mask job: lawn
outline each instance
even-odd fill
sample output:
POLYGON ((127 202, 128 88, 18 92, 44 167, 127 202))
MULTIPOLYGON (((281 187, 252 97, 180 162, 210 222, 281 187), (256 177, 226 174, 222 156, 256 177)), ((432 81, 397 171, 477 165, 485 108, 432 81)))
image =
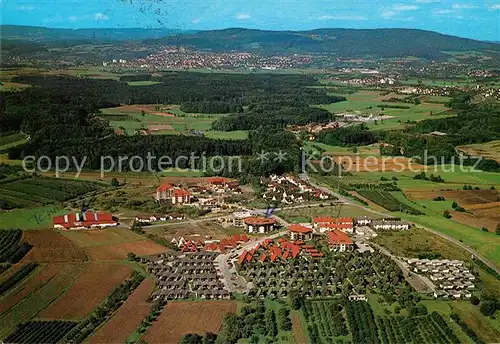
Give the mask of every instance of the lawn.
POLYGON ((37 229, 52 228, 52 216, 61 215, 67 213, 67 211, 57 206, 47 206, 45 207, 41 207, 29 209, 18 209, 10 211, 4 211, 0 212, 0 222, 2 228, 19 228, 24 230, 29 229, 37 229))
POLYGON ((126 83, 130 86, 149 86, 161 83, 157 81, 131 81, 126 83))
POLYGON ((248 136, 248 131, 243 130, 235 131, 231 131, 227 132, 223 131, 216 131, 210 130, 205 132, 205 137, 216 139, 229 139, 242 140, 247 138, 248 136))

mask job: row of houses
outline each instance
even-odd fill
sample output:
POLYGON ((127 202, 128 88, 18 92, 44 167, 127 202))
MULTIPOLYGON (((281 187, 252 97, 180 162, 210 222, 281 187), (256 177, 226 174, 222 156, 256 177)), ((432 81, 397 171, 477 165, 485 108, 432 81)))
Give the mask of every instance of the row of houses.
POLYGON ((53 217, 53 227, 56 229, 69 230, 92 229, 100 229, 117 226, 118 222, 111 213, 97 212, 86 211, 86 212, 69 213, 53 217))
POLYGON ((169 214, 145 214, 137 215, 135 218, 136 222, 138 222, 142 224, 149 224, 157 222, 165 222, 173 220, 184 220, 185 218, 184 214, 178 213, 171 213, 169 214))
POLYGON ((224 253, 228 250, 236 248, 240 245, 249 241, 249 237, 245 234, 237 234, 220 240, 216 240, 204 241, 200 239, 196 240, 187 240, 181 236, 179 239, 174 238, 170 241, 174 244, 179 248, 181 252, 191 252, 208 251, 224 253))
POLYGON ((155 276, 157 280, 157 289, 152 295, 154 300, 163 299, 167 300, 172 299, 200 298, 205 299, 230 299, 230 294, 221 280, 218 275, 214 262, 217 253, 201 251, 190 253, 163 253, 149 259, 147 263, 147 270, 155 276))

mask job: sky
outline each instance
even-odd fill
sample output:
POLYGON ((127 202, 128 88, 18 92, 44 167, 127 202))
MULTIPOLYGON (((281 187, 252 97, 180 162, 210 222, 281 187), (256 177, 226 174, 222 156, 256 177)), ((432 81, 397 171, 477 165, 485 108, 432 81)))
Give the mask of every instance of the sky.
POLYGON ((500 41, 500 0, 324 0, 0 0, 1 16, 1 24, 8 24, 40 26, 59 28, 102 28, 157 27, 187 30, 204 30, 237 27, 276 30, 306 30, 318 28, 413 28, 429 30, 474 39, 500 41))

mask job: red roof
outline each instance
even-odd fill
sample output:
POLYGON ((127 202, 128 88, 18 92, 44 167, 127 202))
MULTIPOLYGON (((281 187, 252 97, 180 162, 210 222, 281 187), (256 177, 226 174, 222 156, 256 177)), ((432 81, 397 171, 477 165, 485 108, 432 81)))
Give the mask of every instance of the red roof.
POLYGON ((173 189, 174 187, 173 185, 168 183, 165 183, 161 185, 157 188, 157 192, 162 192, 173 189))
POLYGON ((276 220, 275 220, 271 218, 259 217, 255 217, 251 216, 253 217, 248 217, 243 220, 245 224, 250 225, 271 225, 276 223, 276 220))
POLYGON ((288 228, 291 232, 304 233, 304 234, 313 232, 312 231, 312 229, 301 225, 295 224, 293 224, 288 227, 288 228))
POLYGON ((190 192, 184 189, 177 189, 173 191, 173 196, 178 197, 186 197, 190 196, 190 192))
POLYGON ((272 253, 270 258, 271 262, 272 262, 276 261, 277 257, 278 257, 276 253, 272 253))
POLYGON ((228 183, 229 180, 227 178, 221 177, 212 177, 207 179, 210 184, 218 185, 222 185, 228 183))
POLYGON ((330 223, 337 224, 351 224, 353 223, 353 219, 349 217, 341 217, 337 218, 329 217, 316 217, 318 218, 314 218, 313 221, 314 223, 327 224, 332 224, 330 223))
POLYGON ((311 255, 310 253, 311 257, 322 257, 325 255, 322 253, 311 253, 311 255))
POLYGON ((249 239, 247 235, 246 234, 242 234, 240 237, 240 240, 244 242, 247 242, 249 239))
POLYGON ((353 223, 327 223, 322 226, 323 228, 334 229, 352 229, 353 227, 353 223))
POLYGON ((94 225, 112 224, 117 222, 113 218, 111 213, 101 213, 103 212, 96 213, 88 211, 83 213, 71 213, 63 215, 53 217, 53 224, 63 226, 64 228, 85 227, 90 227, 94 225))
POLYGON ((329 237, 329 244, 333 245, 334 244, 351 244, 353 243, 351 239, 347 236, 347 234, 341 231, 335 230, 331 231, 328 231, 327 233, 329 237))
POLYGON ((299 246, 295 245, 294 244, 291 250, 292 256, 292 258, 296 258, 297 256, 300 252, 301 248, 299 246))
POLYGON ((285 251, 282 257, 283 260, 285 260, 289 257, 290 253, 290 251, 285 251))
POLYGON ((313 219, 313 223, 328 223, 333 222, 336 220, 332 217, 317 217, 313 219))
POLYGON ((266 258, 267 257, 265 253, 262 253, 262 254, 259 259, 260 262, 263 263, 265 262, 266 258))
POLYGON ((246 258, 246 261, 250 263, 253 257, 251 256, 253 255, 248 254, 246 258))
POLYGON ((247 252, 245 249, 240 256, 238 260, 238 264, 241 265, 245 260, 247 253, 247 252))

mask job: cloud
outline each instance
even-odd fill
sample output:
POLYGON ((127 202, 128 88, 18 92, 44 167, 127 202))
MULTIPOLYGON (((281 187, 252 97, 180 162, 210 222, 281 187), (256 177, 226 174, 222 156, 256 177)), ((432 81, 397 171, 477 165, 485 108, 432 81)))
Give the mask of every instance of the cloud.
POLYGON ((202 22, 201 21, 201 19, 199 18, 194 18, 193 20, 192 18, 192 23, 195 24, 202 22))
POLYGON ((425 4, 432 3, 437 3, 441 1, 439 0, 415 0, 416 3, 421 3, 425 4))
POLYGON ((500 10, 500 4, 497 4, 489 6, 489 10, 500 10))
POLYGON ((103 13, 102 13, 99 12, 94 14, 94 20, 99 21, 104 20, 108 20, 110 19, 109 16, 103 13))
POLYGON ((452 5, 453 10, 454 9, 473 9, 478 7, 476 5, 468 4, 462 4, 456 3, 452 5))
POLYGON ((16 7, 16 10, 23 11, 32 11, 36 8, 34 6, 28 5, 23 5, 16 7))
POLYGON ((418 9, 419 7, 415 5, 411 5, 399 4, 398 5, 394 5, 393 8, 394 10, 399 12, 404 11, 413 11, 418 9))
POLYGON ((390 19, 392 19, 398 15, 402 12, 406 12, 418 10, 420 8, 419 7, 415 5, 403 4, 396 4, 392 6, 393 7, 382 9, 382 10, 380 14, 383 18, 390 19))
POLYGON ((235 18, 238 20, 247 20, 251 18, 252 17, 248 14, 244 13, 239 13, 237 14, 236 14, 235 18))
POLYGON ((456 9, 438 9, 433 12, 434 17, 435 16, 448 18, 457 19, 464 19, 464 16, 460 14, 460 11, 456 9))
POLYGON ((73 22, 74 22, 78 21, 78 17, 76 16, 68 16, 68 21, 73 22))
POLYGON ((360 21, 367 20, 367 18, 363 16, 355 15, 324 15, 317 18, 319 20, 337 20, 356 21, 360 21))

